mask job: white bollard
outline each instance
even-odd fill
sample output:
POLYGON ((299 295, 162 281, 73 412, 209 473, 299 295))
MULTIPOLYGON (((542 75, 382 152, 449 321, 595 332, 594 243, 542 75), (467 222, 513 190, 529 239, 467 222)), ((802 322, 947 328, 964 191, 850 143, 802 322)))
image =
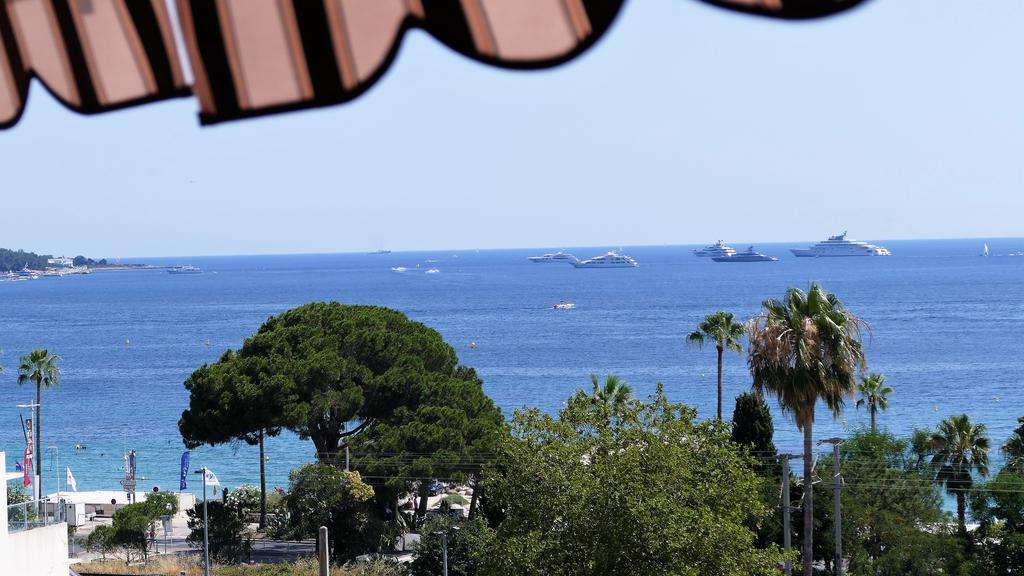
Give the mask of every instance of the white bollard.
POLYGON ((329 576, 328 531, 327 526, 321 526, 319 529, 318 548, 319 566, 319 576, 329 576))

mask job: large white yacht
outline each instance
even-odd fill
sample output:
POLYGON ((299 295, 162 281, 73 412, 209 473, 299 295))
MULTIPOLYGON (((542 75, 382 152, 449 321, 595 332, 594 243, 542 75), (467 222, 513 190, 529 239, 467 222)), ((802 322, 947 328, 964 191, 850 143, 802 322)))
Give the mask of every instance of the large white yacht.
POLYGON ((532 262, 537 263, 554 263, 558 262, 567 263, 575 263, 579 260, 573 255, 560 250, 560 251, 553 253, 549 253, 539 256, 531 256, 527 258, 532 262))
POLYGON ((718 262, 773 262, 778 260, 778 258, 760 253, 755 251, 753 246, 751 246, 744 252, 740 252, 730 256, 723 256, 713 257, 713 261, 718 262))
POLYGON ((796 257, 836 257, 859 256, 890 256, 891 252, 887 248, 848 238, 845 230, 842 234, 833 236, 808 248, 802 249, 790 249, 796 257))
POLYGON ((577 268, 615 268, 638 267, 639 265, 636 260, 629 256, 623 255, 613 251, 609 251, 608 253, 585 260, 572 263, 577 268))
POLYGON ((707 246, 701 249, 697 249, 693 250, 694 255, 698 257, 728 257, 736 254, 736 250, 725 244, 721 239, 714 244, 707 246))

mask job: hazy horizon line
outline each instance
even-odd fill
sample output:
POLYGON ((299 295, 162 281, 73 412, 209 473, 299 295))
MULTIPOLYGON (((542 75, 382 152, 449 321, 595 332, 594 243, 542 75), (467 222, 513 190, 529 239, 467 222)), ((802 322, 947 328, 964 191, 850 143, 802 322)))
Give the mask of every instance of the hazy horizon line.
MULTIPOLYGON (((701 242, 650 244, 551 245, 520 246, 514 247, 461 247, 417 248, 413 249, 395 248, 385 249, 392 253, 462 252, 539 250, 560 249, 607 249, 689 247, 700 247, 715 241, 701 242)), ((242 257, 277 256, 317 256, 359 254, 371 255, 382 248, 372 249, 327 251, 291 252, 249 252, 198 254, 120 256, 116 257, 106 256, 101 258, 108 260, 135 260, 148 259, 242 257)), ((906 238, 869 239, 873 242, 939 241, 979 241, 1024 240, 1024 236, 993 236, 987 237, 906 238)), ((737 245, 766 245, 811 243, 820 242, 823 238, 815 240, 792 240, 770 241, 728 241, 727 243, 737 245)))

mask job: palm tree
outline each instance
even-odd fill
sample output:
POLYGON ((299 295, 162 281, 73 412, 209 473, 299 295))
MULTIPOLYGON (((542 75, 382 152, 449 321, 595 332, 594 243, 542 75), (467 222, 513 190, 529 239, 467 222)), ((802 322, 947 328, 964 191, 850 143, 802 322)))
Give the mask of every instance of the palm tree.
POLYGON ((18 382, 19 386, 31 382, 36 384, 36 395, 35 434, 36 446, 34 452, 37 482, 41 497, 42 478, 41 467, 41 391, 44 387, 48 389, 59 385, 60 370, 57 364, 61 357, 49 353, 47 349, 35 349, 28 354, 21 356, 20 360, 18 382))
POLYGON ((879 410, 883 411, 887 410, 888 404, 888 400, 887 395, 893 392, 893 389, 885 384, 885 376, 882 374, 873 373, 869 375, 861 378, 861 382, 857 386, 857 390, 862 397, 857 400, 856 407, 858 409, 862 406, 867 406, 869 413, 872 433, 877 432, 876 418, 879 410))
POLYGON ((606 375, 603 387, 600 383, 597 374, 591 374, 592 389, 591 400, 592 404, 608 417, 609 421, 619 415, 626 404, 631 398, 631 388, 617 376, 612 374, 606 375))
POLYGON ((951 416, 939 424, 937 431, 931 435, 932 464, 937 470, 936 480, 945 485, 947 493, 956 497, 958 525, 961 534, 966 533, 965 522, 966 494, 973 486, 972 472, 976 472, 983 477, 988 475, 988 455, 990 444, 989 440, 985 435, 985 424, 972 424, 966 413, 958 416, 951 416))
POLYGON ((748 360, 755 392, 761 394, 766 392, 776 397, 783 411, 794 415, 795 422, 804 435, 804 534, 802 554, 804 576, 812 575, 813 555, 813 495, 812 472, 813 428, 816 402, 821 399, 837 418, 846 398, 853 396, 858 372, 863 370, 865 362, 860 336, 862 321, 846 310, 836 296, 813 284, 807 293, 795 288, 789 288, 783 301, 772 299, 763 302, 763 313, 751 320, 748 327, 749 347, 748 360))
POLYGON ((723 387, 723 355, 726 349, 739 353, 743 352, 739 339, 745 334, 745 328, 742 324, 735 321, 732 313, 719 311, 709 315, 699 324, 698 329, 687 336, 688 343, 702 347, 706 341, 714 342, 717 350, 717 420, 722 421, 723 387))
POLYGON ((1006 467, 1017 473, 1024 473, 1024 416, 1018 418, 1018 423, 1020 424, 1007 441, 1002 445, 1001 450, 1005 457, 1007 458, 1006 467))

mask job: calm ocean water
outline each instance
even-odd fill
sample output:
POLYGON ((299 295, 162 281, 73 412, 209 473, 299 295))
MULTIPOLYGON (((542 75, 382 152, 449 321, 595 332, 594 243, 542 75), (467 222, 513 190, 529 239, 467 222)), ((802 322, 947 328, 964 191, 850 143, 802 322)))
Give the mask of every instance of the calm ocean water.
MULTIPOLYGON (((724 308, 745 318, 757 313, 762 299, 781 296, 787 287, 821 282, 871 325, 867 349, 870 370, 884 372, 896 391, 879 423, 898 433, 933 426, 947 415, 964 412, 988 425, 994 445, 1002 444, 1023 412, 1024 355, 1019 342, 1024 319, 1024 257, 997 256, 1024 249, 1024 239, 989 240, 993 258, 979 258, 982 240, 882 242, 895 253, 891 258, 795 259, 784 249, 807 244, 760 245, 759 250, 782 257, 779 262, 724 266, 690 255, 691 247, 638 247, 625 250, 642 264, 638 269, 586 270, 559 264, 537 265, 525 258, 542 250, 406 252, 383 255, 355 254, 147 259, 152 264, 195 264, 207 271, 200 275, 170 275, 163 271, 111 272, 0 285, 0 445, 12 470, 23 449, 16 404, 32 401, 34 390, 16 385, 17 357, 35 347, 47 347, 63 357, 62 386, 44 393, 44 448, 52 446, 45 458, 47 492, 55 490, 54 455, 59 450, 60 470, 70 465, 81 489, 116 489, 125 448, 139 453, 140 488, 177 489, 178 460, 183 449, 176 424, 188 398, 181 384, 192 370, 237 346, 269 316, 309 301, 324 300, 390 306, 440 331, 456 349, 462 362, 479 370, 488 393, 506 414, 525 404, 554 412, 576 388, 589 386, 589 373, 617 373, 633 386, 636 395, 648 395, 660 381, 672 400, 696 406, 703 417, 714 416, 715 356, 713 348, 687 348, 683 338, 705 314, 724 308), (550 307, 561 299, 576 302, 576 310, 556 311, 550 307)), ((228 487, 258 481, 258 455, 253 447, 242 445, 195 450, 192 466, 208 465, 228 487)), ((267 441, 269 485, 285 487, 290 469, 313 459, 312 443, 287 435, 267 441)), ((840 422, 819 411, 816 437, 843 436, 868 421, 851 403, 840 422)), ((726 357, 726 413, 732 415, 731 399, 751 385, 742 355, 726 357)), ((791 420, 776 411, 776 444, 796 450, 800 438, 791 420)), ((601 248, 570 250, 582 258, 604 252, 601 248)))

